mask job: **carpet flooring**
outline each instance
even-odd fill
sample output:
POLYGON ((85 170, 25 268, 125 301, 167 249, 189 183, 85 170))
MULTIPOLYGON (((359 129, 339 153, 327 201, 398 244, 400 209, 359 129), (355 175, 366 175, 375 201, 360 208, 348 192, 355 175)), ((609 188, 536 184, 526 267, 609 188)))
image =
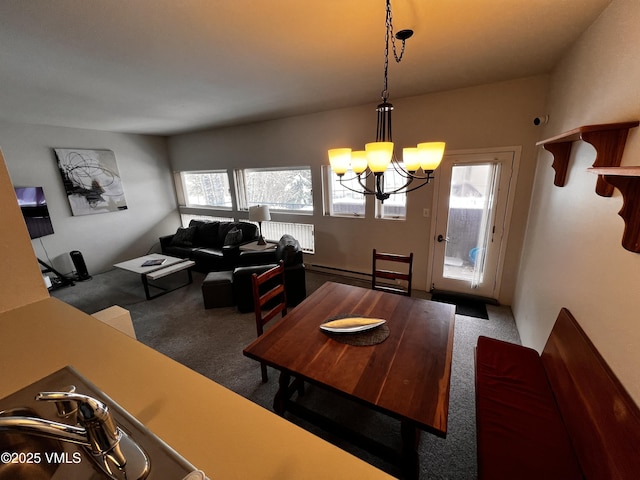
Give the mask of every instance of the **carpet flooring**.
MULTIPOLYGON (((269 383, 262 384, 258 363, 242 355, 242 349, 255 339, 255 326, 253 314, 241 314, 233 307, 204 310, 200 287, 203 276, 195 272, 193 284, 147 302, 138 274, 116 269, 93 275, 92 279, 53 291, 51 295, 89 314, 116 304, 130 311, 138 340, 147 345, 269 410, 277 389, 277 372, 269 368, 269 383)), ((473 479, 477 477, 476 464, 474 377, 474 348, 479 334, 520 344, 520 341, 509 307, 486 305, 489 321, 456 314, 448 431, 446 439, 440 439, 423 431, 419 447, 421 479, 473 479)), ((308 407, 321 410, 326 415, 394 448, 401 446, 399 422, 309 385, 300 401, 308 407)), ((287 419, 397 477, 400 473, 395 467, 291 415, 287 419)), ((369 287, 368 282, 323 273, 307 271, 308 295, 327 280, 369 287)), ((426 292, 417 292, 417 296, 428 298, 426 292)), ((140 385, 140 395, 144 394, 144 385, 140 385)))

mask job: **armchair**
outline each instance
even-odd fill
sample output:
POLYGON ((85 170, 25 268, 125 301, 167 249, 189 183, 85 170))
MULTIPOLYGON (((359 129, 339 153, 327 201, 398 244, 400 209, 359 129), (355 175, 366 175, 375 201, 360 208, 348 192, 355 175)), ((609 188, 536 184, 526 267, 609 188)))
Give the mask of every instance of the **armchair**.
POLYGON ((263 251, 244 251, 240 253, 237 266, 233 272, 233 286, 238 310, 243 313, 254 311, 253 294, 251 277, 253 273, 259 275, 276 266, 281 260, 284 264, 287 305, 292 307, 300 303, 306 296, 306 283, 305 266, 303 262, 303 253, 299 243, 292 235, 283 235, 279 241, 275 249, 263 251))

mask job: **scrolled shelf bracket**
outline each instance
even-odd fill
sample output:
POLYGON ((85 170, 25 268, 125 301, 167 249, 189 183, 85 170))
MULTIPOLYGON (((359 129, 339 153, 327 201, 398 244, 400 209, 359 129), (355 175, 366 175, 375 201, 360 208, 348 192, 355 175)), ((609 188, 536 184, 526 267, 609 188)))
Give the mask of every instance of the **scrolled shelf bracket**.
MULTIPOLYGON (((618 167, 621 162, 629 129, 640 125, 639 121, 583 126, 537 143, 536 145, 541 145, 554 156, 552 167, 555 171, 554 185, 561 187, 565 186, 572 145, 576 140, 582 140, 592 145, 596 151, 596 158, 593 164, 593 168, 610 167, 618 167)), ((601 196, 610 197, 613 193, 613 186, 599 176, 596 185, 596 193, 601 196)))
POLYGON ((621 209, 618 213, 623 220, 625 225, 622 239, 622 245, 625 249, 635 253, 640 253, 640 167, 601 167, 599 168, 590 168, 589 171, 598 175, 598 178, 609 185, 612 189, 614 187, 620 190, 623 200, 623 205, 621 209))

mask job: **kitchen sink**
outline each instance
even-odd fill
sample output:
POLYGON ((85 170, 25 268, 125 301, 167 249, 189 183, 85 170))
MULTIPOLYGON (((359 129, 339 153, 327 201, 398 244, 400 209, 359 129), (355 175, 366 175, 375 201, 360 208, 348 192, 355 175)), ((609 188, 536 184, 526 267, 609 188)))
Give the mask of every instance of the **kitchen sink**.
MULTIPOLYGON (((73 423, 59 417, 56 405, 50 402, 36 401, 35 396, 40 392, 66 391, 70 386, 74 386, 77 393, 87 395, 99 400, 107 405, 117 425, 148 456, 149 466, 146 479, 170 479, 181 480, 196 468, 72 367, 68 366, 0 400, 0 417, 12 417, 16 416, 33 417, 60 423, 73 423)), ((109 478, 83 446, 73 443, 9 429, 0 429, 0 480, 104 480, 109 478)))
MULTIPOLYGON (((28 435, 21 432, 5 431, 0 432, 0 453, 11 452, 48 452, 52 459, 54 455, 61 455, 63 451, 63 447, 60 441, 48 438, 28 435)), ((0 465, 0 480, 30 479, 35 480, 44 480, 52 478, 59 465, 58 463, 52 462, 25 463, 7 463, 5 458, 0 465)), ((30 409, 22 408, 17 408, 1 412, 1 416, 37 416, 36 412, 30 409)))

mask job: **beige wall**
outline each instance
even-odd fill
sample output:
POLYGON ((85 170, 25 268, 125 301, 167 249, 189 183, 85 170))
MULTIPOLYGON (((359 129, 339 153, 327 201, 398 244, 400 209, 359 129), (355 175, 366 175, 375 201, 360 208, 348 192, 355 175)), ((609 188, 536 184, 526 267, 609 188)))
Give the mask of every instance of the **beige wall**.
MULTIPOLYGON (((12 179, 16 185, 39 185, 44 186, 56 234, 31 242, 36 254, 65 274, 73 269, 68 253, 73 250, 82 251, 91 275, 109 269, 113 263, 156 249, 158 236, 176 231, 178 221, 170 169, 183 170, 291 165, 310 165, 313 170, 315 212, 310 218, 275 214, 273 220, 311 222, 316 225, 316 255, 306 257, 308 263, 362 272, 370 272, 370 253, 373 248, 415 253, 415 288, 426 289, 431 219, 423 217, 423 209, 432 210, 433 186, 428 186, 409 195, 407 222, 373 219, 373 200, 369 198, 367 219, 325 217, 322 213, 321 167, 328 164, 326 150, 331 147, 349 145, 356 148, 371 140, 375 129, 375 104, 224 129, 192 133, 169 138, 169 154, 163 138, 47 126, 23 125, 0 122, 0 141, 12 179), (52 147, 104 148, 114 150, 122 177, 129 209, 125 211, 79 217, 72 217, 55 164, 52 147)), ((410 98, 394 99, 394 140, 401 146, 437 139, 448 141, 448 151, 522 145, 522 160, 500 299, 503 304, 511 304, 535 164, 535 141, 539 134, 531 119, 540 114, 546 99, 547 77, 541 76, 410 98)), ((246 217, 246 212, 230 212, 237 217, 246 217)))
POLYGON ((47 289, 40 273, 40 269, 33 251, 24 220, 16 199, 15 194, 2 152, 0 149, 0 208, 1 212, 0 231, 0 283, 0 313, 49 297, 47 289))
MULTIPOLYGON (((296 221, 315 224, 316 254, 305 259, 309 263, 361 272, 370 272, 372 248, 402 253, 415 252, 414 283, 416 289, 427 289, 426 275, 430 242, 430 218, 423 217, 423 208, 431 209, 433 192, 431 185, 409 195, 407 222, 373 219, 373 200, 368 198, 367 218, 339 218, 322 216, 321 168, 328 163, 326 149, 340 146, 363 147, 375 134, 375 104, 230 128, 192 133, 169 138, 171 165, 176 170, 190 170, 245 167, 311 165, 314 178, 314 215, 309 216, 272 215, 275 221, 296 221)), ((401 146, 414 145, 420 141, 445 140, 449 151, 506 146, 522 146, 522 159, 508 249, 506 254, 505 273, 499 298, 502 303, 510 304, 525 225, 535 163, 535 142, 539 134, 532 121, 542 110, 546 100, 547 77, 542 76, 404 99, 391 99, 394 105, 394 141, 401 146)), ((246 218, 245 212, 231 212, 235 217, 246 218)))
MULTIPOLYGON (((562 188, 553 186, 552 156, 540 147, 530 216, 513 309, 523 343, 541 350, 559 310, 562 305, 570 309, 636 401, 640 403, 640 255, 624 250, 620 245, 624 224, 617 214, 623 203, 617 189, 612 198, 598 197, 594 191, 596 177, 586 171, 595 159, 594 148, 583 142, 576 142, 573 146, 567 185, 562 188)), ((633 0, 614 0, 559 64, 552 76, 549 99, 550 122, 540 139, 547 138, 583 125, 617 122, 640 119, 640 57, 636 51, 640 41, 640 2, 633 0)), ((626 165, 640 165, 640 133, 636 128, 631 130, 622 162, 626 165)))
POLYGON ((77 249, 82 252, 90 274, 95 274, 111 269, 114 263, 145 254, 158 243, 158 236, 175 232, 179 222, 165 139, 157 136, 123 134, 82 129, 0 122, 0 143, 12 181, 17 186, 43 186, 55 233, 28 243, 40 258, 65 275, 75 269, 68 253, 77 249), (95 148, 112 150, 115 154, 125 193, 128 209, 123 211, 81 216, 72 215, 57 166, 53 148, 95 148))

